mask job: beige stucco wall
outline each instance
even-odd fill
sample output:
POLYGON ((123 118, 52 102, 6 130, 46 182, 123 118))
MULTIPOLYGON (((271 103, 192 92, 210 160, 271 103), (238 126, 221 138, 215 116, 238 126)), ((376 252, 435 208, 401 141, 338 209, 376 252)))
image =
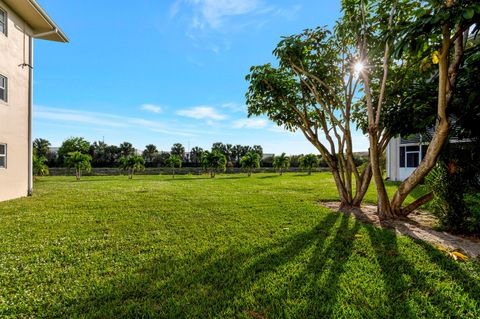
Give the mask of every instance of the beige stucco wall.
POLYGON ((29 71, 28 67, 21 67, 20 64, 29 62, 29 38, 30 30, 19 17, 6 6, 2 0, 0 0, 0 7, 8 13, 8 32, 7 37, 0 33, 0 73, 8 78, 8 103, 0 102, 0 143, 7 143, 7 169, 0 169, 0 201, 24 196, 28 195, 28 110, 29 88, 29 71), (27 34, 24 37, 24 28, 27 34))

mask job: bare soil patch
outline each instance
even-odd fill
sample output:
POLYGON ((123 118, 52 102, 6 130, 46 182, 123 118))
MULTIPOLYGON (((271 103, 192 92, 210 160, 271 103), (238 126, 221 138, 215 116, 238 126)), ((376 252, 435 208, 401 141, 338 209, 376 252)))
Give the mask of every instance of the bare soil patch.
POLYGON ((436 224, 436 218, 431 214, 425 211, 419 210, 412 213, 408 218, 404 218, 397 220, 385 221, 381 221, 376 214, 376 206, 366 204, 361 206, 361 209, 357 209, 339 210, 340 206, 340 202, 321 202, 321 205, 338 212, 349 214, 360 220, 373 224, 379 227, 392 229, 399 234, 408 236, 425 241, 441 249, 449 251, 458 251, 472 258, 478 258, 480 255, 480 240, 475 238, 459 236, 444 232, 432 229, 436 224))

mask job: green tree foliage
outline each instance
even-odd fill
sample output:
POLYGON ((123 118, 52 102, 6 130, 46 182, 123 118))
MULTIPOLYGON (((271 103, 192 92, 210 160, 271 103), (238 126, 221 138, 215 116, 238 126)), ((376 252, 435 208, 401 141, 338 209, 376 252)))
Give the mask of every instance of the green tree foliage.
POLYGON ((35 154, 39 157, 42 157, 47 158, 50 152, 51 143, 48 140, 40 138, 36 138, 33 142, 33 150, 35 154))
POLYGON ((166 160, 165 166, 166 164, 166 166, 171 168, 172 170, 172 178, 175 178, 175 168, 181 168, 182 164, 182 159, 176 154, 171 154, 166 160))
POLYGON ((250 177, 253 170, 260 167, 260 155, 256 152, 252 151, 243 156, 240 161, 241 167, 247 171, 249 177, 250 177))
POLYGON ((223 172, 226 170, 227 159, 226 156, 219 151, 218 150, 214 150, 210 152, 209 151, 205 151, 202 156, 202 165, 206 171, 210 173, 211 178, 215 178, 216 172, 220 171, 223 172))
POLYGON ((82 174, 83 171, 91 172, 91 163, 92 157, 88 154, 84 154, 78 151, 74 151, 67 154, 64 158, 64 162, 67 168, 73 168, 75 171, 76 181, 80 181, 82 174))
POLYGON ((170 154, 179 156, 182 160, 183 161, 185 157, 185 150, 184 146, 180 143, 175 143, 171 148, 170 154))
POLYGON ((284 170, 288 169, 290 165, 290 158, 284 153, 280 154, 282 155, 276 156, 274 157, 273 162, 273 167, 278 171, 280 175, 283 175, 284 170))
POLYGON ((130 155, 135 155, 135 149, 131 143, 127 142, 124 142, 119 145, 119 155, 125 157, 132 156, 130 155))
POLYGON ((446 230, 456 233, 480 233, 480 216, 478 213, 478 207, 470 207, 467 205, 468 193, 468 185, 465 181, 466 177, 462 175, 461 168, 453 161, 446 162, 440 159, 436 166, 426 178, 427 187, 433 192, 435 196, 430 206, 431 209, 438 218, 442 227, 446 230))
POLYGON ((263 147, 260 145, 255 145, 252 147, 252 151, 258 154, 260 158, 261 160, 263 156, 263 147))
POLYGON ((108 152, 108 146, 105 142, 101 141, 96 141, 90 145, 89 153, 92 157, 92 166, 95 167, 110 167, 115 163, 110 160, 108 152))
POLYGON ((120 168, 128 172, 128 179, 132 179, 135 173, 135 171, 139 171, 145 169, 145 161, 143 157, 142 156, 134 155, 131 155, 127 156, 122 156, 119 161, 120 163, 120 168))
POLYGON ((204 151, 201 147, 195 146, 197 147, 193 147, 190 152, 190 162, 197 166, 201 164, 202 158, 202 156, 204 151))
POLYGON ((406 216, 432 198, 432 194, 428 194, 407 205, 403 206, 405 199, 425 177, 434 166, 446 142, 450 125, 448 110, 452 103, 457 80, 466 48, 469 29, 480 22, 479 6, 478 1, 470 0, 420 1, 350 1, 344 10, 350 21, 349 28, 357 33, 358 54, 362 63, 368 67, 360 74, 364 88, 368 121, 367 127, 370 143, 370 157, 378 198, 378 209, 381 218, 395 218, 401 216, 406 216), (380 166, 380 158, 384 151, 377 143, 382 140, 388 140, 395 134, 402 133, 420 128, 415 124, 426 125, 434 121, 437 123, 424 159, 412 174, 399 185, 398 189, 390 200, 386 190, 380 166), (388 112, 395 103, 403 114, 411 114, 404 119, 403 128, 400 121, 388 121, 388 112), (430 117, 424 115, 425 122, 412 116, 429 114, 429 100, 433 100, 437 96, 435 111, 430 117), (424 84, 423 79, 429 77, 421 73, 425 70, 430 73, 437 72, 437 80, 424 84), (395 85, 400 90, 404 90, 410 97, 400 94, 395 94, 395 85), (388 23, 377 23, 382 15, 388 23), (392 62, 392 46, 394 55, 396 62, 392 62), (400 78, 396 77, 398 69, 401 74, 400 78), (357 18, 361 11, 361 19, 357 18), (377 65, 383 67, 369 67, 377 65))
POLYGON ((313 154, 306 154, 308 155, 301 156, 299 160, 300 167, 308 172, 308 175, 311 175, 313 168, 318 167, 319 163, 319 159, 317 155, 313 154))
POLYGON ((45 156, 39 156, 36 154, 34 154, 32 160, 33 174, 35 177, 48 175, 49 173, 49 169, 47 165, 46 164, 47 160, 45 156))
POLYGON ((158 151, 156 146, 152 144, 149 144, 145 146, 145 150, 142 153, 142 155, 145 161, 146 165, 150 167, 154 166, 156 157, 158 155, 158 151))
POLYGON ((473 43, 467 48, 457 81, 457 87, 450 109, 450 117, 455 119, 452 124, 449 140, 443 150, 436 166, 426 178, 427 186, 435 195, 430 207, 439 218, 442 227, 452 232, 468 234, 480 234, 480 172, 480 128, 478 124, 480 120, 480 84, 478 80, 478 74, 480 74, 480 49, 478 43, 473 43), (453 139, 458 138, 462 141, 459 143, 453 139))
POLYGON ((249 116, 267 115, 272 121, 290 131, 300 130, 311 144, 317 148, 333 174, 339 195, 343 206, 359 206, 365 194, 371 179, 371 167, 367 164, 362 172, 358 171, 353 158, 352 124, 354 120, 355 97, 359 94, 359 80, 353 67, 356 59, 352 52, 354 48, 354 39, 347 33, 340 30, 333 33, 325 28, 320 27, 315 29, 309 29, 299 34, 285 37, 279 43, 273 53, 278 61, 278 68, 268 64, 251 67, 250 74, 246 76, 249 86, 246 96, 249 116))
POLYGON ((58 159, 60 163, 64 163, 65 162, 65 158, 69 153, 78 152, 84 154, 88 154, 89 152, 90 147, 90 143, 87 141, 82 137, 72 137, 70 138, 65 140, 60 147, 58 151, 58 159))

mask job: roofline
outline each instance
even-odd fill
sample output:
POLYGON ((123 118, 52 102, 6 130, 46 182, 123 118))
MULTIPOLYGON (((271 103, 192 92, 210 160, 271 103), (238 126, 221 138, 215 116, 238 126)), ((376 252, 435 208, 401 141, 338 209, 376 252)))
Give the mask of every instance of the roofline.
MULTIPOLYGON (((60 42, 68 43, 69 39, 58 26, 53 20, 38 3, 34 0, 28 0, 28 1, 38 12, 51 26, 52 27, 52 31, 50 32, 58 34, 62 41, 60 42)), ((33 34, 32 37, 36 38, 43 34, 33 34)))

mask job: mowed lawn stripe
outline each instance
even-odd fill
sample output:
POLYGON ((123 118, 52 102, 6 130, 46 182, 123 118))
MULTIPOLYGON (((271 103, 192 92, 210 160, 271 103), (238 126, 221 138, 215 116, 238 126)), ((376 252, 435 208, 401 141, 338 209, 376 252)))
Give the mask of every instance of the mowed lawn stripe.
MULTIPOLYGON (((430 245, 377 228, 319 206, 318 201, 338 198, 331 176, 324 172, 309 176, 294 173, 281 176, 272 174, 236 175, 219 175, 214 179, 204 176, 136 176, 130 181, 126 176, 84 177, 77 183, 73 177, 45 177, 36 182, 34 197, 0 203, 0 317, 12 317, 159 318, 239 318, 400 317, 453 317, 478 318, 480 314, 480 267, 478 262, 461 263, 449 259, 430 245)), ((369 202, 375 202, 373 186, 365 199, 369 202)), ((394 191, 394 185, 389 183, 389 191, 394 191)))

